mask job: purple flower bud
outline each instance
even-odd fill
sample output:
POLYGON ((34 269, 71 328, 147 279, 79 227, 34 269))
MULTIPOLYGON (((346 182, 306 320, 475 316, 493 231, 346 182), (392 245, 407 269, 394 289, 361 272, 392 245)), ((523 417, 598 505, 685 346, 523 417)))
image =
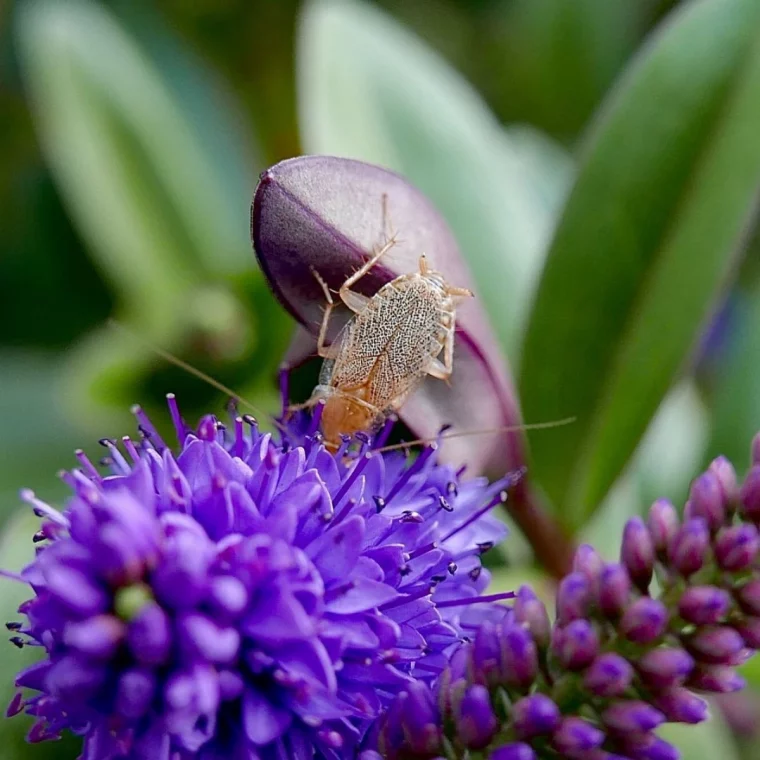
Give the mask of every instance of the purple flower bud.
POLYGON ((742 610, 751 615, 760 616, 760 579, 753 579, 734 592, 737 600, 742 608, 742 610))
POLYGON ((154 602, 148 602, 128 625, 127 638, 130 648, 138 662, 147 666, 154 666, 162 664, 166 661, 171 651, 172 639, 171 623, 167 615, 161 607, 154 602))
POLYGON ((498 727, 498 723, 492 709, 488 690, 480 684, 474 684, 466 691, 459 706, 459 713, 457 721, 457 734, 465 746, 471 749, 483 749, 488 745, 495 734, 498 727))
POLYGON ((635 665, 645 683, 652 688, 661 689, 672 687, 681 683, 687 678, 694 668, 694 659, 682 649, 678 648, 662 647, 650 651, 643 655, 635 665))
POLYGON ((505 745, 494 750, 488 755, 488 760, 536 760, 537 756, 531 747, 523 743, 519 742, 505 745))
POLYGON ((708 469, 716 476, 720 484, 724 499, 724 503, 728 504, 730 507, 734 505, 738 499, 739 488, 736 473, 734 468, 730 461, 724 456, 719 456, 712 461, 708 469))
POLYGON ((625 754, 624 757, 636 758, 636 760, 680 760, 680 752, 672 745, 653 734, 645 734, 625 737, 620 743, 620 747, 625 754))
POLYGON ((685 640, 686 646, 697 660, 709 664, 730 664, 733 658, 741 654, 744 648, 744 641, 740 634, 732 628, 727 626, 712 626, 697 630, 695 634, 685 640))
POLYGON ((552 744, 562 755, 570 758, 585 757, 588 752, 601 746, 605 738, 604 732, 600 730, 584 719, 579 717, 564 718, 552 738, 552 744))
MULTIPOLYGON (((494 686, 498 684, 501 678, 500 661, 500 633, 496 625, 489 621, 484 621, 477 629, 473 643, 469 651, 470 655, 471 677, 476 682, 494 686)), ((461 647, 458 652, 468 651, 461 647)))
POLYGON ((573 572, 564 577, 559 584, 556 601, 557 621, 561 626, 577 619, 584 618, 588 612, 591 599, 590 583, 583 574, 578 572, 573 572))
POLYGON ((742 515, 753 522, 760 522, 760 462, 756 462, 748 473, 740 489, 739 495, 740 503, 740 510, 742 515))
POLYGON ((538 654, 535 642, 529 632, 521 626, 513 625, 505 628, 501 637, 501 668, 503 683, 514 688, 523 689, 529 688, 536 678, 538 671, 538 654))
MULTIPOLYGON (((313 267, 335 291, 360 266, 365 263, 385 234, 382 212, 384 197, 395 228, 403 231, 390 254, 371 269, 355 288, 369 296, 397 275, 416 271, 420 251, 435 251, 435 265, 452 282, 467 288, 472 281, 467 265, 448 226, 426 197, 399 175, 376 166, 344 158, 320 156, 303 156, 284 161, 268 169, 262 176, 252 203, 252 230, 255 251, 262 270, 279 300, 306 329, 300 331, 301 350, 290 352, 289 363, 297 363, 314 351, 315 341, 303 341, 307 329, 314 337, 321 319, 325 295, 311 272, 313 267)), ((434 437, 444 422, 465 429, 519 424, 516 400, 506 365, 480 299, 472 299, 457 317, 457 331, 465 338, 457 341, 457 365, 460 379, 467 375, 467 389, 455 386, 432 389, 423 384, 398 413, 418 437, 434 437)), ((487 437, 478 447, 465 440, 451 439, 441 445, 450 461, 468 464, 468 473, 480 473, 489 464, 502 471, 522 465, 522 433, 515 430, 487 437)))
POLYGON ((125 635, 125 626, 123 622, 110 615, 99 615, 80 621, 67 623, 63 633, 63 639, 65 644, 82 654, 97 659, 109 659, 120 645, 125 635))
POLYGON ((756 527, 751 524, 742 524, 721 529, 715 540, 715 557, 720 567, 724 570, 732 572, 741 571, 751 567, 760 550, 760 538, 756 527))
POLYGON ((657 640, 664 632, 667 626, 668 618, 668 610, 662 602, 646 597, 642 597, 632 604, 624 613, 619 624, 619 629, 628 640, 641 644, 648 644, 657 640))
POLYGON ((513 608, 514 620, 527 628, 539 648, 543 648, 549 645, 551 631, 551 625, 548 614, 544 605, 529 586, 525 585, 518 590, 513 608))
POLYGON ((529 739, 533 737, 550 734, 556 730, 560 722, 560 712, 557 706, 548 696, 538 693, 520 700, 513 706, 512 718, 516 735, 521 739, 529 739))
POLYGON ((754 649, 760 649, 760 618, 756 617, 749 617, 744 619, 741 623, 736 624, 736 628, 742 637, 747 647, 754 649))
POLYGON ((629 700, 614 703, 603 712, 601 717, 603 722, 610 728, 623 733, 638 734, 648 732, 654 729, 665 721, 665 716, 651 705, 643 701, 629 700))
POLYGON ((658 553, 662 553, 666 551, 670 541, 678 529, 679 523, 678 513, 672 503, 666 499, 658 499, 651 506, 648 519, 648 528, 655 549, 658 553))
POLYGON ((708 707, 706 702, 684 687, 674 687, 655 697, 654 704, 671 722, 694 724, 704 721, 708 715, 708 707))
POLYGON ((706 521, 698 518, 689 520, 681 526, 673 538, 668 549, 668 558, 675 569, 682 575, 687 577, 699 570, 703 565, 710 540, 706 521))
POLYGON ((584 574, 593 589, 598 585, 600 574, 604 567, 604 562, 596 550, 591 546, 587 544, 583 544, 578 547, 574 556, 572 571, 584 574))
POLYGON ((625 658, 615 653, 605 653, 596 658, 584 675, 584 686, 593 693, 602 697, 613 697, 622 694, 630 685, 634 674, 632 666, 625 658))
POLYGON ((726 516, 726 504, 722 486, 717 476, 712 471, 707 471, 697 477, 692 484, 689 497, 691 518, 703 518, 712 532, 717 531, 724 523, 726 516))
POLYGON ((743 677, 736 672, 732 666, 709 666, 703 665, 696 668, 692 673, 687 682, 688 687, 706 692, 723 693, 731 693, 739 691, 745 687, 746 683, 743 677))
POLYGON ((696 586, 686 589, 679 602, 679 613, 686 621, 700 625, 719 623, 727 614, 731 606, 731 597, 725 590, 714 586, 696 586))
POLYGON ((610 564, 605 567, 602 573, 599 594, 599 604, 605 615, 611 618, 616 618, 625 610, 628 605, 631 589, 631 581, 627 571, 621 564, 610 564))
POLYGON ((598 653, 599 645, 598 635, 593 625, 587 620, 574 620, 562 629, 556 628, 556 638, 553 643, 553 647, 558 658, 564 667, 570 670, 581 670, 587 667, 594 659, 598 653))
POLYGON ((430 689, 424 683, 415 681, 409 684, 401 698, 401 726, 408 746, 413 752, 428 756, 439 754, 442 742, 440 717, 430 689))
POLYGON ((621 562, 626 568, 631 578, 640 589, 646 591, 651 580, 654 566, 655 553, 653 541, 643 520, 639 516, 629 519, 625 526, 621 548, 621 562))

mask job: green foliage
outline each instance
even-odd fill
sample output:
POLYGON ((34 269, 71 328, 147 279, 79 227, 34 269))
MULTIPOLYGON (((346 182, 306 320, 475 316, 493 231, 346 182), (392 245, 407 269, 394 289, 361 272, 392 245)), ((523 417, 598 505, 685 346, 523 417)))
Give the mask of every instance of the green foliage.
POLYGON ((760 7, 753 0, 729 2, 704 2, 686 6, 649 44, 612 93, 589 137, 585 158, 548 255, 524 347, 520 393, 526 417, 577 415, 578 423, 532 439, 534 471, 568 525, 576 530, 592 513, 623 468, 657 408, 697 340, 700 329, 726 285, 755 212, 760 172, 760 145, 754 136, 760 124, 760 7))

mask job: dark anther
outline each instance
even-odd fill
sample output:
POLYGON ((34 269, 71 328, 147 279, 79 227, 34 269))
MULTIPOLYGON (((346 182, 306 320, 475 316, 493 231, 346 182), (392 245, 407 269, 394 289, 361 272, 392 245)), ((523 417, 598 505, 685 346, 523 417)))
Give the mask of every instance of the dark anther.
POLYGON ((10 631, 18 631, 22 628, 22 623, 14 621, 5 623, 5 627, 10 631))
POLYGON ((18 648, 21 649, 25 646, 25 642, 22 638, 18 636, 14 636, 9 639, 12 644, 18 648))
POLYGON ((481 554, 485 553, 494 547, 494 542, 483 542, 477 544, 478 552, 481 554))
POLYGON ((140 434, 144 440, 150 440, 151 438, 151 432, 147 430, 144 426, 140 425, 138 425, 138 430, 140 434))
POLYGON ((379 513, 385 508, 386 504, 385 500, 379 496, 372 496, 376 506, 376 511, 379 513))
POLYGON ((42 529, 41 531, 38 531, 34 534, 32 539, 34 543, 38 543, 47 539, 42 529))
POLYGON ((421 650, 422 655, 424 656, 430 654, 432 650, 431 649, 428 645, 424 645, 421 650))
POLYGON ((364 431, 360 431, 354 434, 355 439, 364 444, 369 444, 370 440, 370 436, 363 432, 364 431))
POLYGON ((432 582, 437 584, 442 582, 446 579, 446 575, 435 575, 430 578, 432 582))
POLYGON ((257 420, 252 415, 248 414, 243 414, 242 417, 243 421, 247 424, 251 426, 253 426, 257 425, 257 420))
POLYGON ((469 571, 468 575, 471 580, 476 581, 480 577, 482 570, 482 566, 476 566, 470 571, 469 571))
POLYGON ((419 513, 411 510, 405 510, 402 514, 401 521, 405 523, 421 523, 425 520, 419 513))
POLYGON ((44 513, 40 510, 36 508, 33 510, 34 515, 39 518, 42 518, 44 513))
POLYGON ((223 423, 221 421, 217 420, 215 423, 215 429, 218 431, 225 431, 227 430, 227 426, 223 423))
POLYGON ((409 565, 405 564, 399 568, 399 573, 401 577, 405 577, 411 573, 411 568, 409 565))
POLYGON ((446 489, 448 494, 451 495, 453 494, 454 496, 458 495, 458 488, 456 483, 452 481, 447 484, 446 489))
POLYGON ((455 574, 458 568, 458 567, 455 562, 454 563, 453 561, 448 564, 447 569, 450 574, 453 575, 455 574))
POLYGON ((439 505, 444 511, 449 512, 453 512, 453 508, 449 502, 441 495, 439 498, 439 505))
POLYGON ((100 445, 106 448, 110 448, 110 446, 118 444, 115 439, 106 438, 102 438, 97 441, 100 445))

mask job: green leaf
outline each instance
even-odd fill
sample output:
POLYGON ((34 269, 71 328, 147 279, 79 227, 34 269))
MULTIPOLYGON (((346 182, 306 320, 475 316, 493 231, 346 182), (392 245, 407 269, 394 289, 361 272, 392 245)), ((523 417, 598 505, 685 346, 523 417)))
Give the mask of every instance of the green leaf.
MULTIPOLYGON (((473 273, 481 297, 508 353, 516 347, 555 214, 539 195, 531 173, 533 167, 519 158, 517 151, 476 92, 423 42, 378 9, 359 0, 314 0, 306 4, 300 26, 297 51, 299 110, 303 144, 307 152, 356 158, 399 171, 428 195, 450 224, 473 273)), ((379 220, 381 201, 377 199, 379 220)))
POLYGON ((760 394, 757 381, 760 376, 760 291, 756 290, 747 296, 737 298, 738 303, 731 318, 731 334, 725 357, 715 378, 716 385, 713 398, 713 424, 709 450, 710 456, 724 455, 729 458, 740 473, 749 467, 750 443, 760 428, 760 394))
POLYGON ((590 134, 584 159, 551 247, 531 315, 522 358, 521 394, 525 419, 550 419, 577 416, 577 423, 532 436, 533 473, 555 503, 559 516, 574 530, 592 514, 629 459, 655 411, 683 365, 738 258, 746 229, 756 210, 760 175, 760 8, 756 0, 705 0, 683 5, 650 39, 610 96, 590 134))
POLYGON ((615 75, 633 50, 644 28, 648 10, 646 2, 618 2, 606 0, 512 0, 498 5, 486 18, 492 27, 485 31, 491 41, 488 61, 501 75, 490 73, 492 96, 498 100, 500 111, 507 119, 527 120, 559 136, 574 137, 583 126, 615 75))
MULTIPOLYGON (((142 45, 108 9, 92 2, 40 0, 20 6, 16 28, 20 59, 42 145, 69 210, 88 243, 94 259, 118 296, 117 318, 142 340, 178 353, 192 345, 211 345, 209 352, 230 362, 253 353, 253 310, 235 293, 256 270, 248 236, 248 209, 255 165, 223 99, 214 95, 200 66, 149 23, 131 22, 148 40, 142 45)), ((75 412, 107 427, 123 419, 118 409, 132 402, 156 361, 150 350, 105 328, 89 336, 72 353, 66 399, 75 412)), ((265 372, 277 359, 250 363, 265 372)))
POLYGON ((607 561, 618 559, 624 524, 633 515, 644 515, 653 501, 658 498, 669 498, 678 506, 686 500, 690 482, 696 475, 702 461, 708 433, 708 415, 693 383, 686 380, 674 388, 665 399, 641 441, 626 472, 619 478, 607 494, 600 507, 582 528, 581 540, 596 547, 607 561))

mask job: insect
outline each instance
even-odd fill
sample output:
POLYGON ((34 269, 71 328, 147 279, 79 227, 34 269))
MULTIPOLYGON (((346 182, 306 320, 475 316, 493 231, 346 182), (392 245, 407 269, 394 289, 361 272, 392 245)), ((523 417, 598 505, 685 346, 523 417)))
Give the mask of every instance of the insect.
POLYGON ((342 436, 375 429, 391 412, 399 409, 427 375, 447 381, 452 374, 456 308, 461 299, 474 296, 469 289, 449 285, 441 273, 431 269, 424 254, 419 258, 419 271, 399 276, 387 283, 370 298, 350 289, 394 246, 395 240, 391 239, 341 286, 338 293, 341 300, 355 315, 342 330, 335 342, 328 346, 326 340, 331 314, 336 305, 327 285, 317 271, 312 271, 324 292, 327 304, 318 335, 317 352, 324 361, 318 384, 305 407, 325 400, 320 422, 325 442, 331 449, 338 446, 342 436))

